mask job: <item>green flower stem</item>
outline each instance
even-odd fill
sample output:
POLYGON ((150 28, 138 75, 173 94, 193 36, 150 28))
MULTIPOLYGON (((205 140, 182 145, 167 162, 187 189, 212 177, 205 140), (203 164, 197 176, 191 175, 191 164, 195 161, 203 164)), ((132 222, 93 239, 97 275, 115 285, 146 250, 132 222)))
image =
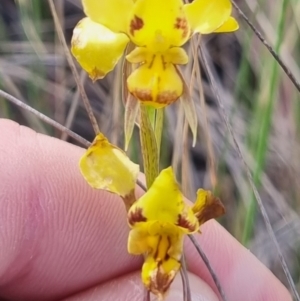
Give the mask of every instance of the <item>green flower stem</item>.
POLYGON ((146 182, 148 190, 149 189, 157 176, 158 176, 159 172, 159 156, 157 144, 155 135, 153 127, 155 119, 155 111, 152 111, 153 109, 141 104, 140 109, 140 136, 143 159, 144 167, 144 171, 146 178, 146 182))
MULTIPOLYGON (((265 164, 272 119, 275 104, 277 97, 276 97, 279 74, 279 66, 275 60, 272 64, 272 67, 270 71, 270 84, 269 89, 268 100, 263 108, 260 107, 258 112, 260 116, 259 120, 261 120, 260 130, 258 134, 256 151, 255 152, 256 166, 253 177, 255 185, 259 186, 261 177, 265 164)), ((242 241, 244 245, 247 245, 252 236, 254 221, 255 223, 255 217, 256 209, 257 205, 253 195, 252 196, 251 201, 246 214, 245 228, 244 226, 242 241)), ((285 19, 285 16, 288 5, 288 1, 284 0, 282 3, 280 19, 279 20, 278 27, 276 32, 278 33, 277 40, 275 45, 275 49, 276 53, 279 53, 280 47, 283 39, 285 19)))
POLYGON ((154 130, 157 144, 158 153, 158 157, 160 160, 160 152, 162 136, 163 131, 164 113, 164 109, 156 109, 156 113, 154 130))

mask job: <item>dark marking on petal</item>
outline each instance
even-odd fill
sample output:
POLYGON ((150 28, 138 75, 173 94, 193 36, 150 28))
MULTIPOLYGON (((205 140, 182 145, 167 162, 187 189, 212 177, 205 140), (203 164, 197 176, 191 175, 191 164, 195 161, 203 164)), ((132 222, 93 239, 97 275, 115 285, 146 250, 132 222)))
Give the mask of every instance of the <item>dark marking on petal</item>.
POLYGON ((179 95, 174 91, 164 91, 160 93, 157 96, 156 102, 158 103, 169 104, 170 104, 177 100, 181 95, 179 95))
POLYGON ((185 38, 187 37, 189 31, 188 26, 187 20, 184 18, 176 18, 176 23, 174 24, 174 28, 179 29, 183 31, 182 33, 182 37, 185 38))
POLYGON ((184 215, 180 214, 178 216, 177 223, 176 225, 183 228, 187 229, 191 232, 193 232, 197 229, 197 225, 190 223, 190 221, 186 219, 186 217, 184 215))
POLYGON ((163 297, 167 292, 176 275, 177 270, 173 270, 168 273, 166 273, 162 267, 162 262, 158 262, 157 267, 155 271, 151 276, 150 284, 148 288, 152 293, 163 298, 163 297))
POLYGON ((198 212, 195 213, 195 215, 198 220, 200 224, 200 225, 211 219, 219 217, 225 214, 225 208, 220 199, 210 194, 206 197, 205 206, 204 204, 203 209, 198 212))
POLYGON ((136 30, 140 30, 144 25, 144 23, 143 19, 142 19, 135 15, 133 19, 131 20, 130 25, 130 33, 133 37, 134 35, 136 30))
POLYGON ((141 101, 153 101, 153 96, 152 98, 151 90, 149 89, 136 89, 132 91, 131 92, 135 97, 141 101))
POLYGON ((153 256, 156 261, 157 261, 158 254, 159 250, 159 245, 162 239, 161 235, 159 238, 159 240, 157 246, 158 246, 154 254, 154 256, 153 256))
POLYGON ((162 66, 163 64, 163 69, 166 70, 167 63, 165 61, 164 56, 161 56, 162 66))
POLYGON ((130 225, 134 225, 135 223, 142 222, 146 222, 147 220, 147 219, 144 215, 143 217, 143 212, 142 208, 137 207, 134 211, 130 211, 128 215, 128 221, 130 225))
POLYGON ((89 71, 89 76, 92 80, 94 82, 99 79, 105 78, 104 77, 106 74, 100 70, 96 67, 94 67, 94 68, 90 73, 89 71))
POLYGON ((151 61, 148 66, 148 69, 151 69, 153 65, 156 55, 153 55, 151 61))

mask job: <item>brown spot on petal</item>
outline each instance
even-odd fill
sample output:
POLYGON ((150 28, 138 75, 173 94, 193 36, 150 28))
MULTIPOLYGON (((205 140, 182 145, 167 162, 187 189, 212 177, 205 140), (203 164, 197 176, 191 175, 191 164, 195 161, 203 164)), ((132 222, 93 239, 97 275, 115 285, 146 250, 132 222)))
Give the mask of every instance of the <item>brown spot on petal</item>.
POLYGON ((155 101, 159 103, 168 104, 170 104, 177 100, 180 96, 174 91, 164 91, 157 95, 157 99, 155 101))
POLYGON ((135 15, 133 19, 131 20, 130 25, 130 33, 133 37, 134 35, 136 30, 140 30, 144 25, 144 23, 143 19, 142 19, 135 15))
POLYGON ((136 98, 142 102, 151 102, 159 104, 163 106, 169 105, 176 101, 180 96, 174 91, 165 91, 158 94, 156 98, 153 98, 152 94, 150 89, 136 89, 132 91, 131 92, 136 98))
POLYGON ((196 216, 200 224, 202 224, 211 219, 219 217, 225 214, 225 208, 220 199, 214 196, 213 196, 210 192, 206 198, 205 205, 203 206, 203 210, 199 211, 200 212, 195 212, 195 216, 196 216))
POLYGON ((96 67, 90 72, 89 71, 89 76, 93 81, 94 82, 99 79, 105 78, 104 77, 106 74, 100 70, 96 67))
POLYGON ((189 32, 188 24, 186 19, 184 18, 176 18, 176 23, 174 24, 174 28, 179 29, 183 31, 182 33, 182 37, 185 38, 186 38, 189 32))
POLYGON ((147 89, 148 90, 144 89, 135 89, 135 90, 131 92, 135 97, 141 101, 153 101, 153 96, 152 98, 151 90, 147 89))
POLYGON ((184 215, 179 214, 178 217, 177 223, 176 225, 183 228, 187 229, 191 232, 193 232, 197 229, 197 225, 193 224, 189 222, 184 215))
POLYGON ((158 266, 151 276, 151 279, 150 284, 148 288, 152 293, 160 297, 162 297, 165 295, 174 279, 175 275, 176 275, 176 271, 172 271, 168 273, 165 272, 162 267, 162 263, 158 263, 158 266))
POLYGON ((147 219, 144 215, 143 217, 143 212, 142 208, 136 207, 134 211, 130 211, 128 215, 128 220, 129 224, 133 226, 135 223, 142 222, 146 222, 147 220, 147 219))

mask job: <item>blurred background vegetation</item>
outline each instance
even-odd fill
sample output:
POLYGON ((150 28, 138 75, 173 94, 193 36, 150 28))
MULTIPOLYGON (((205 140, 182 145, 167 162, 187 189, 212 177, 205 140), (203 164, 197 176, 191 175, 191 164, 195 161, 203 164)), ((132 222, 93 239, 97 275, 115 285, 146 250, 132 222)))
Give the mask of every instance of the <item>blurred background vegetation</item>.
MULTIPOLYGON (((297 288, 300 288, 300 95, 278 64, 246 24, 234 13, 240 24, 240 30, 234 33, 202 37, 201 42, 207 52, 224 105, 242 151, 254 175, 254 179, 267 210, 277 239, 282 249, 297 288)), ((197 80, 191 80, 192 64, 198 61, 198 56, 192 54, 191 44, 185 47, 191 56, 191 64, 183 69, 188 84, 193 83, 191 89, 199 121, 197 146, 192 148, 191 136, 187 129, 179 102, 166 109, 161 158, 161 167, 173 164, 185 193, 189 198, 194 199, 197 187, 214 188, 226 206, 227 214, 220 221, 232 234, 248 248, 287 285, 278 257, 248 183, 245 172, 219 110, 209 82, 202 67, 197 71, 202 74, 202 85, 197 80)), ((91 141, 94 135, 60 42, 57 36, 47 1, 33 0, 0 0, 0 88, 33 107, 91 141)), ((280 0, 275 3, 270 0, 244 0, 237 2, 278 53, 299 81, 300 77, 300 0, 280 0)), ((124 147, 123 126, 123 106, 120 87, 122 82, 122 67, 120 63, 116 70, 100 81, 93 83, 77 65, 83 83, 102 131, 117 145, 124 147)), ((52 128, 33 115, 0 98, 0 117, 12 119, 41 133, 68 140, 67 136, 52 128)), ((83 16, 80 0, 56 0, 55 4, 66 39, 69 45, 74 26, 83 16)), ((142 163, 137 130, 128 152, 134 161, 142 163)))

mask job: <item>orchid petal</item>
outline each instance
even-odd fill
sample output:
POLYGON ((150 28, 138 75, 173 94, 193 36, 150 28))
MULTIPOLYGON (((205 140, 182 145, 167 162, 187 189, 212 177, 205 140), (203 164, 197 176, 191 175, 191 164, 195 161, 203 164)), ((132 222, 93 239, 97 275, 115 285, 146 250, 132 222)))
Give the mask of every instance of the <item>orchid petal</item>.
POLYGON ((217 33, 232 32, 233 32, 239 29, 239 25, 235 18, 231 17, 225 22, 225 23, 216 30, 213 32, 217 33))
POLYGON ((129 40, 125 34, 117 34, 105 27, 92 21, 90 18, 84 18, 75 27, 71 43, 72 43, 72 53, 83 69, 88 73, 92 80, 96 80, 104 77, 109 72, 113 70, 118 61, 121 57, 129 40))
POLYGON ((92 144, 83 155, 80 161, 80 169, 83 176, 92 187, 98 189, 103 189, 121 196, 121 197, 125 198, 131 195, 135 188, 136 181, 139 173, 139 166, 131 161, 122 150, 111 144, 103 134, 98 134, 92 144))
POLYGON ((170 0, 166 1, 156 0, 140 0, 135 2, 131 15, 129 28, 128 32, 131 40, 138 46, 144 46, 154 53, 165 51, 171 47, 176 46, 180 46, 186 42, 189 37, 190 31, 189 26, 184 13, 182 0, 170 0))
POLYGON ((158 55, 153 58, 153 60, 144 64, 134 71, 127 79, 128 90, 138 99, 143 103, 158 108, 164 107, 176 101, 181 95, 183 91, 183 84, 181 79, 177 72, 177 71, 173 64, 167 63, 163 61, 163 56, 158 55))
POLYGON ((128 26, 129 19, 130 13, 133 7, 133 0, 82 0, 82 2, 85 14, 94 21, 105 26, 111 30, 115 32, 121 32, 126 33, 128 26))
POLYGON ((171 167, 168 168, 161 171, 161 172, 147 192, 131 207, 128 213, 128 220, 130 225, 133 226, 140 223, 153 221, 157 221, 157 223, 151 224, 147 230, 153 235, 162 231, 159 229, 161 222, 164 226, 164 231, 172 233, 177 226, 182 233, 192 233, 198 230, 198 222, 192 210, 184 203, 182 194, 176 181, 171 167))
POLYGON ((188 4, 184 5, 184 9, 189 23, 193 31, 198 33, 205 34, 212 33, 225 23, 231 15, 232 7, 230 0, 194 0, 193 2, 188 4))

